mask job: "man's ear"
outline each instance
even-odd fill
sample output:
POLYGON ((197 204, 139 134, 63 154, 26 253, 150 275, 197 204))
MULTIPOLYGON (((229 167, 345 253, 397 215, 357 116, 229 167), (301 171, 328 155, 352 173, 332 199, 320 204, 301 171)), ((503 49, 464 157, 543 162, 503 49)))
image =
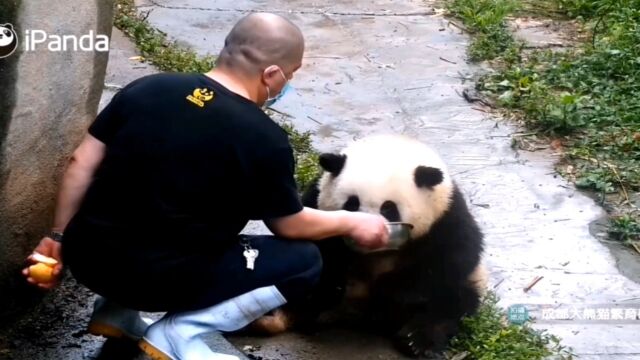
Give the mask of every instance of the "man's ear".
POLYGON ((263 78, 265 79, 275 77, 276 75, 279 76, 280 71, 278 66, 274 65, 269 65, 263 72, 263 78))

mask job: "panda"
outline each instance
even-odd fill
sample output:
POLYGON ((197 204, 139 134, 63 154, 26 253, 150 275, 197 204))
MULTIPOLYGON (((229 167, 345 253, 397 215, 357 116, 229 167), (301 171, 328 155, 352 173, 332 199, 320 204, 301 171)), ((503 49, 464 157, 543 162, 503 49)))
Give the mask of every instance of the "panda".
POLYGON ((322 154, 319 158, 320 165, 324 171, 319 180, 304 193, 303 202, 305 206, 326 210, 347 210, 381 214, 390 222, 405 222, 413 225, 409 241, 396 250, 365 252, 352 248, 341 238, 328 239, 317 242, 323 258, 323 270, 320 281, 304 308, 281 310, 256 321, 257 328, 270 333, 277 333, 291 326, 294 320, 315 318, 329 307, 359 311, 366 322, 366 328, 378 330, 392 337, 399 350, 416 357, 430 355, 445 348, 450 337, 456 335, 461 317, 475 313, 483 296, 487 275, 481 263, 483 248, 483 234, 469 210, 460 189, 453 181, 444 162, 435 151, 417 140, 400 135, 375 135, 355 141, 338 154, 322 154))
POLYGON ((17 49, 18 45, 18 37, 11 24, 0 25, 0 58, 6 57, 10 55, 17 49))

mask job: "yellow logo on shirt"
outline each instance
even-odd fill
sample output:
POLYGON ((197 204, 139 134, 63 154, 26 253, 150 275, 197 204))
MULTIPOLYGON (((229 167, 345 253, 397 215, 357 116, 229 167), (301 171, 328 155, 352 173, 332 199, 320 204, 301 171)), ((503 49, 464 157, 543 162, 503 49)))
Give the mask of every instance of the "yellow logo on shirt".
POLYGON ((193 94, 186 97, 186 99, 200 107, 204 107, 204 103, 213 99, 214 97, 214 91, 207 88, 196 88, 193 92, 193 94))

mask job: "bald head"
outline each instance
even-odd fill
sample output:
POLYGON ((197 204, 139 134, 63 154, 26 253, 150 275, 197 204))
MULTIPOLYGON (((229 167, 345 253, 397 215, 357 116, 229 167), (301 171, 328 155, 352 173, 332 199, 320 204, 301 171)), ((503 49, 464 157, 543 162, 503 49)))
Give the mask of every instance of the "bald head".
POLYGON ((285 71, 293 71, 301 62, 304 50, 304 40, 300 29, 290 21, 278 15, 267 13, 254 13, 241 19, 232 29, 225 39, 225 45, 221 52, 217 61, 218 66, 229 68, 249 76, 254 76, 261 73, 264 69, 271 65, 277 65, 285 71))

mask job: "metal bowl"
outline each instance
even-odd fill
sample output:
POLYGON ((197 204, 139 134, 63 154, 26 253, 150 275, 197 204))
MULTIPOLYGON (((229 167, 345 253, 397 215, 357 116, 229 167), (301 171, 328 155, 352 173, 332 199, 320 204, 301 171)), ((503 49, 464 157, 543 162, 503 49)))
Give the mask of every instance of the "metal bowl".
POLYGON ((353 240, 349 238, 345 238, 346 243, 352 248, 357 251, 363 253, 364 253, 393 250, 397 250, 401 247, 410 239, 411 235, 411 230, 413 229, 413 225, 408 223, 398 222, 390 222, 386 223, 389 234, 389 240, 387 246, 382 248, 374 249, 375 250, 364 249, 358 246, 353 240))
POLYGON ((398 222, 390 222, 386 224, 389 232, 389 240, 388 245, 383 249, 399 249, 403 245, 410 239, 411 235, 411 230, 413 229, 413 225, 408 223, 398 222))

